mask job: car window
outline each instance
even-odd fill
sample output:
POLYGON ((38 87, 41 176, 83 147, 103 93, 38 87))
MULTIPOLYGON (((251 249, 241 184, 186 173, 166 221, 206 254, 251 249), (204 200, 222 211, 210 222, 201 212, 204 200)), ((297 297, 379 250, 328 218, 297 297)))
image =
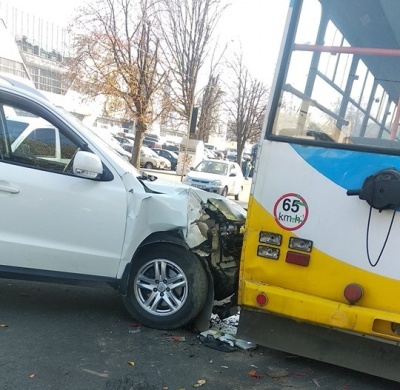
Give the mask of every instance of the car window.
POLYGON ((196 171, 221 175, 227 175, 228 171, 228 165, 222 162, 212 161, 203 161, 197 166, 196 171))
POLYGON ((56 158, 56 136, 54 128, 33 128, 31 132, 28 133, 18 145, 15 149, 14 154, 27 157, 32 156, 46 158, 56 158))
POLYGON ((27 122, 23 122, 15 120, 7 119, 7 125, 10 142, 12 142, 27 128, 28 124, 27 122))
POLYGON ((75 143, 62 131, 44 119, 32 114, 28 111, 4 105, 0 105, 0 117, 3 118, 0 122, 0 148, 4 162, 19 164, 34 168, 54 171, 59 172, 63 172, 80 146, 75 143), (11 118, 5 116, 10 112, 17 114, 11 118), (21 113, 24 115, 17 115, 21 113))

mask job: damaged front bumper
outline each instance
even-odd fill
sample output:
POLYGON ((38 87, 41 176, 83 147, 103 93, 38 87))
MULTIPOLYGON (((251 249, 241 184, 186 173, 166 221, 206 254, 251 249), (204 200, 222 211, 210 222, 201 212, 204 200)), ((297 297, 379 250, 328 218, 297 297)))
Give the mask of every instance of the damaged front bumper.
MULTIPOLYGON (((238 277, 246 216, 245 210, 235 203, 225 198, 220 197, 218 198, 209 197, 202 205, 203 212, 202 217, 195 222, 201 233, 205 239, 201 244, 190 249, 205 262, 212 276, 211 280, 213 285, 213 294, 212 313, 217 314, 222 318, 232 315, 237 313, 237 303, 238 277)), ((206 310, 210 310, 209 306, 206 310)))

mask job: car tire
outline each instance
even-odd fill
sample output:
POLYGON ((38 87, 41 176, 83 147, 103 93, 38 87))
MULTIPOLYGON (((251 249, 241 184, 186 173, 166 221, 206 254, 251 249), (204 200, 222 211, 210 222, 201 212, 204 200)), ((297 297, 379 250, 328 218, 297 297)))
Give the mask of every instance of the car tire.
POLYGON ((146 162, 144 166, 146 169, 153 169, 153 164, 150 162, 146 162))
POLYGON ((144 247, 133 260, 129 278, 127 295, 123 299, 128 312, 138 321, 148 327, 159 329, 175 329, 188 324, 198 315, 205 303, 208 289, 207 274, 199 258, 187 249, 173 244, 160 244, 144 247))
POLYGON ((226 197, 228 193, 228 188, 226 187, 224 187, 221 193, 222 196, 226 197))
POLYGON ((243 190, 243 186, 242 186, 239 193, 235 194, 235 200, 238 201, 239 200, 239 196, 240 194, 243 190))

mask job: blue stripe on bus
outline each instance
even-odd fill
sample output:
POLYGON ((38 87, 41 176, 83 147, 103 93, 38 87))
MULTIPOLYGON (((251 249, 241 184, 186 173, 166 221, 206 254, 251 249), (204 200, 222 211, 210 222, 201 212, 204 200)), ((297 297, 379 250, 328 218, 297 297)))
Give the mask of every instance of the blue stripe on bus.
POLYGON ((294 150, 309 164, 323 175, 338 185, 346 189, 360 189, 366 177, 386 168, 395 168, 400 170, 400 156, 385 155, 379 154, 337 149, 328 149, 319 147, 315 147, 291 144, 294 150))

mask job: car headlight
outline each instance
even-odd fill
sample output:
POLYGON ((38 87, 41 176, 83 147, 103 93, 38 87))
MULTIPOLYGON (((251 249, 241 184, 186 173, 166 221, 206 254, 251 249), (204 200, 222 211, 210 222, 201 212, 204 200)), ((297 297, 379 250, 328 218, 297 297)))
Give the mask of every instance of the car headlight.
POLYGON ((184 176, 182 181, 183 183, 187 183, 191 180, 186 176, 184 176))
POLYGON ((216 181, 212 181, 211 184, 211 185, 220 186, 222 185, 222 181, 220 180, 214 180, 216 181))

